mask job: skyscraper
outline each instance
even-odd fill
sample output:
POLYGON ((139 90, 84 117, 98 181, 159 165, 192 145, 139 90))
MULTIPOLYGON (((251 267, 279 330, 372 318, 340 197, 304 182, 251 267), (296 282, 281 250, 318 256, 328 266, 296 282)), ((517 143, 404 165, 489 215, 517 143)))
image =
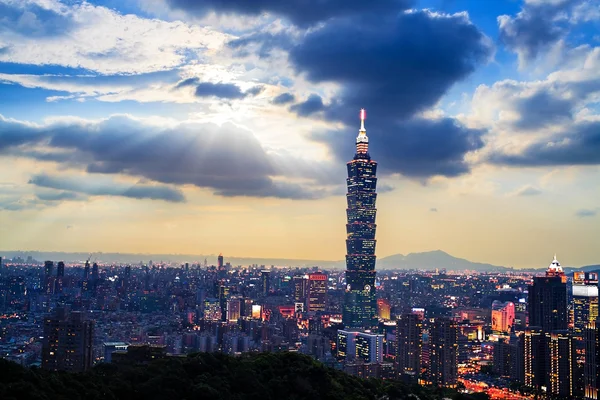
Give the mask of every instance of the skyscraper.
POLYGON ((61 370, 73 372, 81 372, 91 368, 93 361, 92 347, 93 343, 93 338, 94 322, 86 319, 84 314, 80 312, 69 312, 69 309, 65 307, 59 307, 53 316, 47 317, 44 322, 44 337, 42 349, 42 367, 45 369, 55 371, 61 370))
POLYGON ((376 185, 377 181, 376 174, 377 164, 370 156, 368 152, 368 139, 364 125, 366 114, 364 108, 360 113, 361 126, 356 141, 356 153, 352 161, 347 163, 348 176, 347 181, 347 224, 346 287, 343 314, 343 322, 346 329, 359 329, 376 330, 378 325, 375 285, 375 266, 376 258, 375 253, 376 185))
POLYGON ((573 398, 577 393, 577 385, 575 384, 577 377, 577 371, 575 345, 575 338, 567 331, 553 331, 550 337, 549 348, 549 365, 546 372, 549 376, 550 385, 549 386, 549 393, 562 399, 573 398))
POLYGON ((396 334, 397 342, 397 361, 399 378, 406 381, 417 382, 420 375, 421 366, 423 323, 420 315, 413 313, 407 313, 398 317, 397 322, 397 330, 396 334))
POLYGON ((57 265, 57 274, 55 282, 55 293, 62 293, 64 276, 65 270, 65 266, 63 261, 59 261, 57 265))
POLYGON ((429 377, 432 385, 448 387, 456 387, 458 375, 458 326, 456 322, 447 318, 436 318, 430 329, 430 356, 429 377))
POLYGON ((265 296, 268 295, 270 288, 270 272, 266 270, 262 270, 264 271, 261 271, 261 294, 265 296))
POLYGON ((510 333, 511 329, 514 324, 515 314, 515 307, 514 303, 510 302, 503 302, 496 300, 492 304, 492 310, 491 314, 492 322, 492 330, 496 332, 505 333, 510 333))
POLYGON ((323 273, 310 273, 309 276, 309 280, 307 302, 307 311, 325 311, 327 304, 327 274, 323 273))
POLYGON ((596 320, 590 322, 586 327, 584 331, 585 337, 585 353, 584 376, 584 395, 586 400, 597 400, 600 387, 600 369, 598 368, 600 364, 600 320, 596 320))
POLYGON ((54 281, 52 275, 54 264, 52 261, 45 261, 44 272, 45 270, 44 281, 44 287, 46 294, 52 294, 54 291, 54 281))
POLYGON ((598 316, 598 275, 595 273, 581 272, 574 272, 572 291, 574 332, 578 337, 583 337, 584 330, 588 323, 595 321, 598 316))
POLYGON ((544 332, 549 333, 555 330, 566 330, 568 326, 567 294, 566 277, 560 264, 557 260, 555 255, 554 259, 548 268, 545 277, 534 277, 533 285, 529 289, 528 299, 529 319, 529 325, 540 327, 544 332))

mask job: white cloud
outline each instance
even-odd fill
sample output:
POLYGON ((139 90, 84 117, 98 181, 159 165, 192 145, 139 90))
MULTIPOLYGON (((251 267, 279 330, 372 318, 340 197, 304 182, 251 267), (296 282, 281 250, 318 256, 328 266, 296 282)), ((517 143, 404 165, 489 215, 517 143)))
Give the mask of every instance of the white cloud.
MULTIPOLYGON (((14 30, 3 34, 3 47, 8 47, 8 51, 0 52, 0 61, 40 65, 54 64, 69 67, 78 67, 96 71, 103 74, 136 74, 171 69, 186 63, 194 62, 219 50, 231 36, 208 28, 188 24, 180 21, 168 22, 155 19, 147 19, 132 15, 122 15, 112 10, 83 2, 67 7, 62 3, 52 0, 35 0, 36 5, 41 5, 68 20, 70 25, 65 33, 40 37, 33 37, 14 30)), ((0 1, 15 7, 15 2, 7 0, 0 1)), ((36 22, 27 16, 28 23, 36 22)))

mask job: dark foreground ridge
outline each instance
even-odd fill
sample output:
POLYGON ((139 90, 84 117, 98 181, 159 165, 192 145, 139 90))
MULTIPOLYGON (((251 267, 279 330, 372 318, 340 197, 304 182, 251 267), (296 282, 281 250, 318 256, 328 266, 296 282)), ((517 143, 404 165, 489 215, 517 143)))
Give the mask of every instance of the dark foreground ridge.
POLYGON ((422 400, 448 398, 456 400, 487 399, 486 395, 469 396, 443 389, 434 389, 405 385, 400 382, 358 378, 330 368, 306 356, 292 353, 263 353, 233 357, 217 353, 199 353, 184 357, 172 357, 155 361, 147 365, 128 365, 100 364, 88 372, 79 374, 47 372, 37 368, 28 369, 0 358, 0 398, 5 400, 22 399, 58 400, 63 399, 107 400, 112 399, 142 400, 157 399, 254 399, 258 400, 311 399, 403 399, 422 400))

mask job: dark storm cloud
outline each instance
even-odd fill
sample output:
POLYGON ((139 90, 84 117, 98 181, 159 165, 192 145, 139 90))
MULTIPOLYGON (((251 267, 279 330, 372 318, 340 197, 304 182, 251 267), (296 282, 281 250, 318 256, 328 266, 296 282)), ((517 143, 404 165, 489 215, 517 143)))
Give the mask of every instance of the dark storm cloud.
POLYGON ((166 0, 172 8, 186 11, 199 16, 203 16, 212 11, 219 13, 232 14, 259 15, 263 13, 268 13, 287 18, 293 23, 300 26, 306 26, 335 17, 383 11, 390 12, 409 8, 414 2, 410 0, 372 0, 368 1, 360 0, 205 0, 201 1, 195 0, 166 0))
POLYGON ((290 103, 295 101, 295 96, 292 94, 288 92, 279 95, 275 97, 272 101, 273 104, 277 105, 281 105, 290 103))
MULTIPOLYGON (((369 152, 379 163, 379 170, 384 174, 390 174, 399 173, 408 177, 422 179, 437 175, 452 177, 469 172, 470 168, 468 163, 463 159, 466 153, 480 149, 484 144, 481 138, 485 131, 466 128, 450 117, 438 120, 414 119, 385 126, 379 125, 378 131, 370 130, 367 126, 367 132, 370 139, 369 152)), ((353 142, 348 139, 347 130, 327 132, 315 135, 314 140, 326 143, 339 161, 345 160, 355 152, 353 142)))
MULTIPOLYGON (((267 152, 251 132, 229 123, 221 125, 183 123, 171 128, 160 128, 123 116, 115 116, 97 123, 72 121, 58 122, 45 126, 31 127, 21 122, 10 122, 11 130, 0 129, 0 143, 5 143, 4 149, 12 154, 34 158, 63 153, 71 155, 68 166, 94 173, 127 175, 167 184, 182 185, 189 184, 212 190, 216 195, 228 196, 276 197, 294 199, 312 199, 331 195, 326 187, 333 174, 327 166, 317 165, 282 154, 267 152), (34 145, 46 146, 46 151, 33 152, 21 150, 34 145), (14 136, 22 139, 15 142, 14 136), (293 180, 302 180, 296 185, 293 180)), ((75 182, 57 177, 41 176, 31 180, 36 185, 62 190, 74 191, 91 195, 110 194, 139 198, 160 198, 170 201, 184 201, 178 189, 153 185, 140 185, 110 189, 115 183, 111 181, 98 188, 91 186, 88 181, 75 182)), ((50 160, 61 162, 61 157, 55 156, 50 160)), ((93 182, 100 182, 101 177, 96 177, 93 182)))
POLYGON ((41 187, 72 192, 82 193, 93 196, 120 196, 138 199, 145 199, 162 200, 170 202, 184 202, 185 199, 180 189, 162 185, 152 185, 140 184, 130 185, 117 182, 110 180, 105 180, 87 177, 75 177, 53 176, 45 174, 40 174, 32 177, 28 183, 41 187))
POLYGON ((300 116, 306 117, 310 115, 324 110, 325 108, 322 98, 318 95, 314 94, 311 94, 306 101, 290 106, 290 111, 294 112, 300 116))
POLYGON ((518 154, 509 154, 500 152, 492 154, 489 158, 491 163, 513 166, 527 166, 531 167, 544 166, 581 165, 596 165, 600 164, 600 122, 594 121, 575 124, 569 128, 568 132, 555 135, 549 138, 541 138, 531 144, 518 154))
MULTIPOLYGON (((397 16, 374 18, 367 16, 332 20, 320 29, 307 34, 303 42, 290 50, 290 59, 298 72, 304 73, 312 83, 333 82, 341 85, 342 90, 329 104, 323 105, 320 98, 294 106, 292 110, 303 116, 322 111, 325 119, 344 122, 348 127, 358 128, 358 110, 366 107, 371 117, 366 121, 371 141, 371 154, 379 160, 383 173, 397 173, 421 179, 436 175, 455 176, 468 172, 470 167, 464 160, 465 154, 483 147, 481 136, 483 131, 468 129, 455 120, 448 118, 433 121, 415 118, 415 114, 434 105, 453 84, 469 75, 480 64, 488 60, 491 50, 483 34, 463 15, 437 15, 424 11, 403 13, 397 16)), ((353 143, 339 131, 315 136, 329 145, 331 151, 342 161, 354 154, 353 143)))
POLYGON ((189 78, 181 81, 175 85, 174 89, 179 89, 185 87, 195 86, 195 96, 200 97, 216 97, 216 98, 232 100, 238 99, 242 99, 248 96, 255 96, 259 94, 264 90, 264 86, 256 86, 251 88, 244 92, 242 92, 241 88, 235 84, 231 83, 221 83, 199 82, 199 78, 189 78))
POLYGON ((554 95, 547 90, 541 90, 528 97, 517 100, 513 105, 514 109, 519 113, 519 119, 514 123, 515 127, 522 129, 535 129, 571 120, 573 116, 573 108, 577 105, 576 99, 572 98, 566 99, 554 95))
POLYGON ((522 10, 514 17, 503 15, 498 18, 499 26, 499 36, 502 43, 512 50, 520 54, 524 61, 529 61, 536 58, 538 54, 549 48, 553 44, 563 37, 565 30, 556 19, 560 14, 569 10, 578 0, 565 0, 559 3, 543 2, 532 4, 525 4, 522 10))
POLYGON ((425 11, 403 13, 398 16, 377 18, 359 17, 333 20, 320 29, 307 34, 304 41, 290 50, 290 59, 298 72, 305 73, 308 79, 314 83, 333 82, 341 84, 343 89, 335 104, 329 108, 328 117, 348 123, 355 123, 358 109, 377 110, 377 119, 397 119, 410 117, 415 113, 435 104, 453 84, 469 75, 480 64, 489 58, 491 50, 485 43, 483 34, 462 15, 448 16, 437 16, 425 11))

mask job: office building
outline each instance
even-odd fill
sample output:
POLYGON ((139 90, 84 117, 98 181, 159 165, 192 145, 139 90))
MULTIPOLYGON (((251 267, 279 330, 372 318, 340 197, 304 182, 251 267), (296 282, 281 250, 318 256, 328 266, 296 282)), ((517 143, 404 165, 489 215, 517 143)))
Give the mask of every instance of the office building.
POLYGON ((56 371, 83 372, 91 368, 93 361, 93 342, 94 322, 86 319, 82 312, 72 312, 66 307, 58 307, 54 315, 46 317, 44 321, 44 336, 42 348, 42 368, 49 370, 56 371))
POLYGON ((221 321, 221 307, 219 299, 213 298, 207 298, 204 303, 204 314, 203 316, 205 321, 221 321))
POLYGON ((383 361, 383 335, 354 331, 338 330, 337 341, 338 359, 346 361, 350 361, 361 360, 366 363, 375 363, 383 361))
POLYGON ((52 261, 45 261, 44 268, 44 291, 48 294, 52 294, 54 291, 54 279, 52 275, 53 274, 54 264, 52 261))
POLYGON ((327 301, 327 274, 323 273, 311 273, 309 275, 308 284, 307 311, 311 312, 322 311, 326 311, 327 301))
POLYGON ((515 319, 515 306, 513 302, 502 302, 497 300, 492 303, 492 310, 491 314, 492 324, 492 331, 499 333, 503 333, 507 334, 511 332, 511 328, 513 327, 515 319))
POLYGON ((241 299, 237 297, 233 297, 235 298, 230 298, 227 302, 227 321, 230 322, 237 322, 241 315, 241 299))
POLYGON ((347 225, 346 286, 343 313, 343 323, 346 329, 354 329, 377 330, 378 324, 375 285, 375 265, 376 259, 375 252, 376 186, 377 180, 376 176, 377 164, 370 156, 368 150, 368 139, 364 125, 366 116, 365 111, 361 110, 360 117, 361 125, 356 142, 356 153, 353 160, 347 163, 348 176, 347 181, 347 225))
POLYGON ((525 331, 524 336, 524 384, 532 389, 541 390, 541 388, 546 386, 546 363, 547 345, 546 336, 540 327, 529 326, 525 331))
POLYGON ((600 320, 598 319, 589 323, 584 330, 585 338, 585 353, 584 376, 584 398, 587 400, 598 400, 598 396, 600 387, 600 372, 599 368, 600 362, 600 320))
POLYGON ((261 273, 261 294, 265 296, 269 294, 270 288, 270 272, 265 270, 264 269, 261 273))
POLYGON ((65 272, 65 267, 64 262, 60 261, 57 265, 57 275, 55 281, 55 288, 54 293, 62 293, 63 288, 63 284, 65 272))
POLYGON ((555 256, 544 277, 534 277, 533 284, 529 289, 528 303, 529 317, 529 325, 539 327, 545 332, 549 333, 556 330, 564 330, 568 329, 567 287, 566 285, 567 279, 560 264, 557 260, 555 256))
POLYGON ((429 348, 430 353, 429 356, 429 380, 432 385, 437 386, 456 388, 458 375, 458 326, 456 322, 448 318, 439 317, 435 319, 433 323, 430 327, 429 348))
POLYGON ((308 283, 308 276, 294 276, 292 280, 294 289, 294 303, 304 303, 306 302, 308 283))
POLYGON ((381 319, 386 321, 391 319, 391 306, 390 301, 386 299, 380 298, 381 299, 377 299, 378 317, 381 319))
POLYGON ((582 272, 574 272, 572 291, 573 315, 573 321, 574 333, 578 336, 583 336, 585 327, 591 322, 594 322, 598 316, 598 276, 596 273, 582 272))
POLYGON ((573 337, 567 330, 563 331, 555 331, 550 334, 549 351, 549 368, 547 368, 549 379, 549 385, 548 390, 551 395, 564 399, 569 398, 573 398, 578 394, 576 382, 577 376, 577 370, 575 348, 575 341, 573 337))
POLYGON ((397 358, 398 374, 400 379, 406 381, 417 382, 421 372, 423 337, 423 321, 420 315, 412 313, 407 313, 398 317, 397 322, 396 334, 397 346, 397 358))

